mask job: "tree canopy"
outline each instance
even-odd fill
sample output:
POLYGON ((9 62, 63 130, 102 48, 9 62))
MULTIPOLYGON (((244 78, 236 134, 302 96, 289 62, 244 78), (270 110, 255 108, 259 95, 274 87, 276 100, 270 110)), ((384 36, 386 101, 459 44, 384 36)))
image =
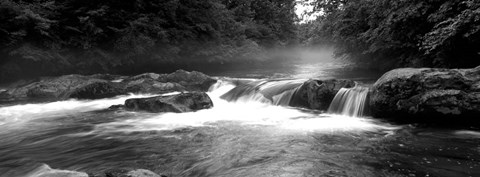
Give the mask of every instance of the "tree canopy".
POLYGON ((66 0, 62 1, 50 0, 1 0, 0 8, 0 82, 31 76, 53 75, 73 73, 88 74, 103 72, 123 74, 151 71, 158 72, 166 72, 161 69, 201 63, 231 63, 259 61, 266 61, 265 51, 292 46, 300 41, 308 45, 335 45, 338 57, 348 58, 361 64, 387 69, 406 66, 423 67, 472 67, 480 65, 480 1, 476 0, 289 0, 160 0, 156 1, 140 0, 66 0), (300 23, 295 13, 295 5, 300 2, 311 4, 319 18, 307 23, 300 23))
POLYGON ((364 0, 360 1, 348 0, 317 0, 311 2, 315 9, 323 14, 315 21, 303 26, 309 32, 305 38, 311 41, 327 41, 336 45, 338 54, 365 63, 371 63, 385 67, 415 66, 420 67, 426 66, 435 67, 473 67, 480 64, 480 1, 472 0, 364 0))
POLYGON ((51 74, 72 73, 119 72, 149 66, 156 66, 171 63, 194 62, 232 62, 236 60, 255 58, 260 51, 270 48, 288 45, 295 37, 295 1, 291 0, 163 0, 156 1, 140 0, 67 0, 63 1, 47 0, 1 0, 0 5, 0 80, 23 74, 51 74))

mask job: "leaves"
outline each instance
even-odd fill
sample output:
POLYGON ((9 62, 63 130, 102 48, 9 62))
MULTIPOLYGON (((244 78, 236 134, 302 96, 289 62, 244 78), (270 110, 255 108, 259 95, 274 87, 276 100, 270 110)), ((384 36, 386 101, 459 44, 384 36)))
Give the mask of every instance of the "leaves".
POLYGON ((10 0, 1 0, 0 6, 0 57, 0 65, 14 65, 25 69, 24 73, 35 75, 48 74, 57 74, 67 71, 71 73, 117 72, 136 68, 161 66, 165 62, 171 63, 206 62, 229 62, 239 59, 252 59, 266 49, 272 47, 281 47, 296 37, 295 25, 294 0, 192 0, 164 0, 156 1, 134 0, 67 0, 63 1, 49 0, 24 1, 10 0), (50 68, 38 70, 33 67, 22 67, 41 63, 50 68), (57 69, 57 64, 65 69, 57 69))
POLYGON ((323 16, 316 21, 319 25, 313 33, 322 40, 326 39, 335 43, 340 54, 346 55, 353 59, 363 62, 369 62, 375 65, 380 61, 391 63, 389 67, 410 66, 473 67, 480 64, 479 57, 480 48, 471 46, 480 46, 480 1, 472 0, 451 0, 447 1, 435 0, 376 0, 354 1, 330 1, 318 0, 313 2, 317 10, 323 11, 323 16))

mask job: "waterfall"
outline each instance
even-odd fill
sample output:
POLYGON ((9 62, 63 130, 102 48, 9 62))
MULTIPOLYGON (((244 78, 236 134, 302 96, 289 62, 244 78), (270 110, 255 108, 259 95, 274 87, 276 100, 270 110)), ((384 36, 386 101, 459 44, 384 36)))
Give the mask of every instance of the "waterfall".
POLYGON ((334 114, 339 114, 347 116, 356 117, 361 117, 365 115, 367 105, 369 88, 360 86, 356 86, 352 88, 341 88, 336 95, 331 103, 329 107, 328 112, 334 114))
POLYGON ((289 106, 292 97, 297 89, 303 84, 304 80, 259 80, 246 83, 241 83, 237 84, 235 88, 232 89, 220 97, 223 99, 234 102, 239 101, 247 102, 252 101, 265 103, 282 106, 289 106))
POLYGON ((274 106, 275 105, 286 106, 290 105, 290 101, 295 93, 296 91, 299 87, 297 87, 297 88, 283 92, 283 93, 276 95, 272 97, 274 106))

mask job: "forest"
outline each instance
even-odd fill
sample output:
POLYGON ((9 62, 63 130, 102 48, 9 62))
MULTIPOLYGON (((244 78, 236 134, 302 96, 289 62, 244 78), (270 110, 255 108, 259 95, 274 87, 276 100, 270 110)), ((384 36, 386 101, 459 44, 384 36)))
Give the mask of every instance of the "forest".
POLYGON ((348 59, 375 69, 388 69, 405 66, 420 67, 473 67, 480 64, 480 0, 363 0, 359 1, 343 0, 207 0, 160 0, 156 1, 138 0, 67 0, 63 1, 47 0, 1 0, 0 8, 0 83, 23 78, 76 73, 81 74, 107 73, 118 74, 135 74, 143 72, 167 72, 190 65, 204 65, 249 64, 283 59, 267 55, 268 51, 293 47, 334 46, 336 50, 336 57, 348 59), (294 11, 299 4, 310 5, 315 8, 306 14, 319 13, 318 18, 304 23, 294 11))
POLYGON ((299 29, 303 35, 302 40, 310 44, 330 44, 336 46, 336 56, 340 58, 347 58, 375 68, 386 69, 401 67, 437 67, 456 68, 475 67, 480 64, 480 1, 475 0, 351 0, 319 0, 308 2, 322 13, 316 20, 302 25, 299 29))

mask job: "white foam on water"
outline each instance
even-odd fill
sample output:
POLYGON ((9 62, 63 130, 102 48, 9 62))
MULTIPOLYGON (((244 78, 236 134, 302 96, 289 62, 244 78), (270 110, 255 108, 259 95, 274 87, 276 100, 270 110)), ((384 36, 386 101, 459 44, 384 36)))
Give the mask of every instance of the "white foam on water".
POLYGON ((119 79, 115 80, 109 81, 115 83, 119 83, 123 81, 125 79, 119 79))
POLYGON ((13 122, 24 121, 46 117, 66 115, 97 110, 104 109, 109 107, 113 105, 124 104, 125 100, 130 98, 134 98, 154 96, 155 95, 138 95, 130 94, 132 95, 114 97, 114 98, 103 99, 93 100, 79 100, 73 99, 61 101, 47 103, 43 103, 27 104, 10 106, 4 107, 0 107, 0 125, 7 123, 13 122))
MULTIPOLYGON (((315 131, 342 131, 365 130, 387 129, 392 127, 368 118, 355 118, 336 115, 320 114, 304 110, 282 106, 276 106, 269 103, 263 103, 261 98, 247 98, 238 100, 234 102, 229 102, 220 98, 221 96, 235 87, 235 85, 232 81, 220 81, 213 85, 208 93, 214 104, 213 108, 194 112, 184 113, 147 113, 125 112, 130 114, 127 119, 118 120, 114 122, 105 123, 97 125, 93 132, 86 133, 104 132, 164 130, 169 130, 187 127, 212 126, 216 123, 224 121, 231 121, 240 123, 246 125, 266 125, 273 126, 285 129, 315 131)), ((19 105, 4 107, 0 108, 0 125, 5 123, 26 121, 34 119, 39 119, 48 117, 59 116, 104 109, 117 104, 123 104, 126 99, 133 98, 156 96, 154 95, 128 95, 108 99, 90 100, 68 100, 48 103, 19 105)), ((165 95, 179 94, 177 92, 173 92, 165 95)))
POLYGON ((480 138, 480 131, 466 130, 456 130, 458 131, 454 131, 453 134, 459 136, 469 138, 480 138))
POLYGON ((49 166, 45 164, 42 164, 41 166, 30 172, 24 177, 88 177, 89 175, 87 173, 74 171, 65 170, 53 169, 49 166))
POLYGON ((162 113, 156 114, 148 113, 138 114, 140 117, 97 125, 95 131, 108 132, 126 132, 141 131, 164 130, 169 130, 188 127, 213 126, 218 122, 225 121, 229 121, 238 122, 245 125, 264 125, 275 126, 284 129, 308 131, 365 131, 383 129, 391 129, 395 127, 388 125, 366 118, 354 118, 340 115, 320 114, 288 107, 277 106, 253 100, 241 100, 234 102, 227 102, 219 97, 227 92, 235 86, 232 84, 220 82, 213 86, 209 93, 214 105, 213 108, 194 112, 184 113, 162 113))

